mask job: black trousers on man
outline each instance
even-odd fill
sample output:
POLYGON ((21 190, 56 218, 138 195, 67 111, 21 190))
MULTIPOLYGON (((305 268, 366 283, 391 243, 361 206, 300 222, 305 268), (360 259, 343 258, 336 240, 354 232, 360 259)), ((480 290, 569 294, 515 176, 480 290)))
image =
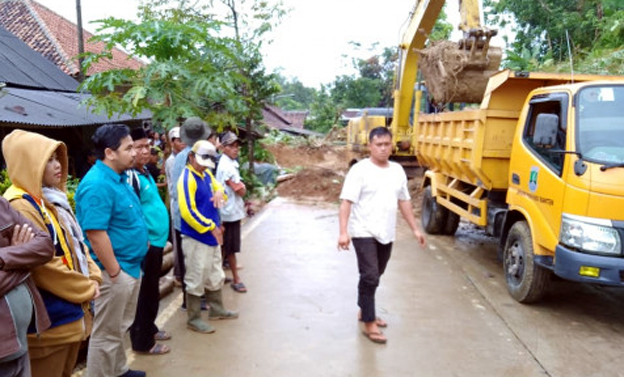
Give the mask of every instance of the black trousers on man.
POLYGON ((159 330, 155 323, 156 318, 158 313, 160 296, 159 291, 159 281, 161 273, 163 256, 163 247, 150 246, 142 265, 143 273, 139 294, 135 319, 130 329, 130 337, 133 350, 140 352, 148 352, 155 344, 154 336, 159 330))
POLYGON ((376 320, 375 303, 375 293, 379 283, 381 275, 384 273, 391 254, 392 247, 392 243, 384 245, 380 243, 374 238, 353 238, 352 240, 356 253, 360 277, 358 287, 358 305, 361 310, 362 322, 372 322, 376 320))

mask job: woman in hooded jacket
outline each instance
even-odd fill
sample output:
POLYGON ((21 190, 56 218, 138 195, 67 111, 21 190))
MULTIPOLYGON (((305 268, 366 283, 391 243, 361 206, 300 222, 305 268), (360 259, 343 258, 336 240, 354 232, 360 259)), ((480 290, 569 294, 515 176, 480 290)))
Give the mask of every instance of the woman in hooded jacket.
POLYGON ((55 256, 51 261, 33 270, 32 275, 36 285, 42 296, 51 321, 51 327, 39 335, 29 333, 28 344, 33 377, 68 377, 72 375, 81 343, 88 338, 92 325, 91 302, 98 294, 101 281, 101 272, 90 256, 84 243, 81 232, 66 196, 66 185, 68 173, 67 149, 64 143, 51 139, 39 134, 16 129, 3 139, 2 148, 11 185, 4 195, 11 206, 41 229, 48 232, 55 246, 55 256))

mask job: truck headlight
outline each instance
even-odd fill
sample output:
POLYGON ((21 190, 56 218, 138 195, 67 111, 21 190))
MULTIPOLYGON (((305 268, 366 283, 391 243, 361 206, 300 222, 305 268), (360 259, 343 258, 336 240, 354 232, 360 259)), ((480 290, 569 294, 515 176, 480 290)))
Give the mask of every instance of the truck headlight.
POLYGON ((620 236, 617 230, 613 228, 610 221, 606 220, 563 214, 560 235, 560 240, 561 244, 577 249, 590 252, 612 255, 621 255, 621 243, 620 236))

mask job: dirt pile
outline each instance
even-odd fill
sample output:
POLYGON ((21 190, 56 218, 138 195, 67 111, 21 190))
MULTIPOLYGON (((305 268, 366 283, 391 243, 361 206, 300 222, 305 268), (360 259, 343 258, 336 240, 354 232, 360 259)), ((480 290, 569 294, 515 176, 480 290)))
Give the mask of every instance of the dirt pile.
MULTIPOLYGON (((345 155, 347 147, 325 144, 317 147, 305 146, 295 146, 284 144, 275 144, 265 146, 274 156, 278 165, 283 169, 293 170, 291 178, 278 184, 277 189, 279 196, 300 199, 311 199, 328 202, 338 202, 340 193, 348 167, 345 155)), ((420 174, 415 178, 409 180, 408 186, 416 212, 419 213, 422 199, 420 189, 420 174)))
POLYGON ((283 144, 274 144, 265 146, 274 156, 277 164, 280 168, 293 171, 291 178, 278 184, 277 190, 279 195, 285 197, 292 197, 297 199, 312 198, 328 202, 338 202, 341 188, 348 167, 344 156, 345 150, 344 146, 327 145, 311 146, 306 145, 298 146, 283 144))
POLYGON ((421 57, 420 66, 427 87, 434 103, 466 102, 471 103, 480 103, 483 98, 489 77, 498 70, 502 55, 502 51, 498 48, 490 47, 487 57, 481 57, 479 52, 471 61, 470 52, 459 48, 457 43, 449 41, 440 41, 423 50, 419 51, 421 57))

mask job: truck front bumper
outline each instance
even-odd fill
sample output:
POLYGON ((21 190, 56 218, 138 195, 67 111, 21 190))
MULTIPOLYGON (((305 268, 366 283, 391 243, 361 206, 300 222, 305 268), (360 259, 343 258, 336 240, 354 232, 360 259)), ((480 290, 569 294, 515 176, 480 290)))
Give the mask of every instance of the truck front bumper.
POLYGON ((569 280, 596 284, 600 284, 614 286, 624 286, 624 258, 596 255, 580 253, 569 249, 563 246, 558 245, 555 250, 555 258, 554 273, 560 277, 569 280), (581 267, 592 267, 601 269, 598 277, 594 277, 584 276, 579 273, 581 267))

